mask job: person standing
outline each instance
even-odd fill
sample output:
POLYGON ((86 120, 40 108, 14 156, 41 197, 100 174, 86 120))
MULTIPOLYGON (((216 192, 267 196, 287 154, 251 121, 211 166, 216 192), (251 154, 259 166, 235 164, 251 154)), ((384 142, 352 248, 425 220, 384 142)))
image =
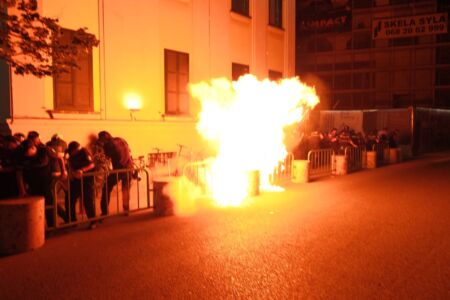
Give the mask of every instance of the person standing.
MULTIPOLYGON (((86 173, 94 171, 95 166, 93 162, 92 156, 86 148, 81 147, 79 143, 75 141, 71 141, 68 146, 67 152, 69 156, 69 161, 68 159, 70 174, 70 211, 71 221, 76 221, 76 205, 78 198, 81 198, 88 218, 95 218, 95 205, 94 176, 84 176, 84 173, 86 173)), ((91 222, 91 228, 95 228, 95 222, 91 222)))
POLYGON ((99 140, 103 145, 104 153, 111 161, 113 170, 122 170, 126 169, 130 170, 117 173, 109 174, 103 186, 101 201, 101 207, 102 215, 107 215, 110 200, 110 196, 113 189, 118 183, 120 180, 122 185, 122 193, 123 209, 127 214, 129 211, 129 197, 132 174, 133 163, 130 149, 128 143, 123 138, 117 137, 112 137, 110 133, 106 131, 102 131, 98 133, 99 140))
POLYGON ((2 187, 0 190, 0 199, 4 199, 8 198, 17 197, 19 193, 16 177, 16 173, 15 160, 16 152, 19 145, 18 141, 14 137, 10 135, 5 137, 4 138, 3 145, 0 145, 0 180, 2 187))
MULTIPOLYGON (((55 226, 54 209, 50 209, 54 207, 54 199, 52 191, 52 157, 49 153, 48 149, 43 145, 35 142, 30 139, 26 139, 20 146, 18 152, 17 169, 16 167, 19 196, 23 197, 27 195, 38 196, 43 196, 45 199, 45 203, 46 207, 45 212, 48 227, 52 227, 55 226)), ((64 210, 57 205, 57 213, 65 220, 64 210)))

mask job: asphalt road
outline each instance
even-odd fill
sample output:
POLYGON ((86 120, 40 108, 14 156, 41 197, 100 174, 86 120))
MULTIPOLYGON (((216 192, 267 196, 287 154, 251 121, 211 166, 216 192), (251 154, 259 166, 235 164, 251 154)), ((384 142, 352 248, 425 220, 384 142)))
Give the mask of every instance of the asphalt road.
POLYGON ((0 258, 0 299, 151 299, 168 298, 203 299, 450 299, 450 154, 446 153, 415 161, 289 187, 285 192, 277 194, 265 194, 256 198, 256 202, 250 207, 223 210, 205 209, 191 217, 154 218, 147 214, 133 215, 106 221, 94 230, 77 230, 51 237, 41 249, 23 254, 0 258))

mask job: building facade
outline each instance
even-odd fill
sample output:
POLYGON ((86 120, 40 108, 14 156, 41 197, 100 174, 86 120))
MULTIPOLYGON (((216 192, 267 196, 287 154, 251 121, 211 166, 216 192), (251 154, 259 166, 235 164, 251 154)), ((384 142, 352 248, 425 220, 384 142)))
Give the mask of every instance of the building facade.
POLYGON ((297 0, 297 52, 296 73, 307 81, 316 85, 321 98, 322 108, 329 109, 351 109, 396 108, 414 106, 442 108, 450 108, 450 36, 448 23, 449 1, 432 0, 297 0))
POLYGON ((42 15, 58 18, 61 26, 65 28, 63 39, 69 38, 78 27, 85 27, 100 40, 100 46, 79 57, 78 62, 80 68, 54 77, 41 79, 30 76, 19 76, 12 73, 4 65, 0 66, 2 89, 1 95, 2 111, 2 123, 6 119, 11 132, 25 132, 36 129, 46 139, 56 132, 62 134, 66 140, 77 140, 83 143, 87 141, 88 136, 102 130, 108 130, 114 135, 125 137, 129 142, 135 156, 150 152, 156 147, 165 150, 175 150, 178 143, 197 149, 201 148, 201 139, 196 132, 195 125, 200 107, 198 102, 190 98, 186 88, 188 84, 219 77, 235 78, 249 72, 260 78, 290 77, 295 75, 295 0, 132 0, 128 1, 84 0, 41 0, 38 5, 42 15))

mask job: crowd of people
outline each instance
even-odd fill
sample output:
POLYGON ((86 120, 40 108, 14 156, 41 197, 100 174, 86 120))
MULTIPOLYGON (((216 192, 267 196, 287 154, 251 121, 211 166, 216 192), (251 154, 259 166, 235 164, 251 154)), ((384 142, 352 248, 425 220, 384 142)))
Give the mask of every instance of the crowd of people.
POLYGON ((367 151, 372 151, 375 144, 387 144, 389 147, 394 148, 398 147, 399 141, 399 132, 397 129, 390 131, 386 128, 378 131, 376 130, 371 131, 366 134, 362 132, 357 132, 348 126, 342 126, 344 127, 340 130, 333 128, 328 132, 322 132, 316 129, 307 134, 303 134, 298 145, 294 150, 294 157, 297 159, 307 159, 308 152, 311 150, 324 149, 333 149, 333 152, 338 155, 344 155, 346 147, 365 147, 367 151))
MULTIPOLYGON (((45 215, 48 228, 55 226, 54 209, 56 205, 57 214, 65 223, 76 222, 77 216, 76 203, 81 199, 87 217, 91 219, 96 217, 95 200, 95 189, 97 184, 101 189, 101 216, 107 215, 111 192, 120 180, 122 187, 123 210, 129 212, 129 189, 133 174, 129 171, 112 173, 105 177, 106 172, 95 172, 98 171, 128 169, 134 168, 130 149, 126 141, 122 138, 113 136, 105 130, 91 137, 88 147, 83 147, 76 141, 71 141, 68 145, 61 135, 54 134, 48 142, 44 144, 41 140, 38 132, 31 131, 26 135, 19 133, 0 137, 0 180, 2 188, 0 190, 0 199, 29 196, 44 196, 46 206, 45 215), (55 204, 57 188, 64 193, 64 205, 55 204)), ((90 228, 96 227, 96 220, 91 220, 90 228)))

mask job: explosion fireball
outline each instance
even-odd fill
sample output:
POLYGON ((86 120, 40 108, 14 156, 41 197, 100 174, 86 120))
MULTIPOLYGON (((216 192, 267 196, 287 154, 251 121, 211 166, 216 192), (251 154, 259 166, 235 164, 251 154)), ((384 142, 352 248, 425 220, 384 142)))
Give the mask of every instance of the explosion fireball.
POLYGON ((249 172, 258 171, 260 176, 260 190, 271 189, 270 175, 279 162, 285 159, 288 153, 284 141, 285 127, 301 122, 306 112, 319 103, 319 99, 314 88, 304 84, 297 78, 284 79, 278 82, 271 81, 267 79, 261 81, 252 75, 244 75, 237 81, 232 82, 225 78, 213 79, 209 82, 204 82, 190 85, 191 96, 199 100, 202 108, 198 119, 197 130, 202 136, 214 149, 217 154, 210 161, 207 175, 204 179, 207 191, 218 206, 240 206, 248 196, 249 184, 248 176, 249 172))

